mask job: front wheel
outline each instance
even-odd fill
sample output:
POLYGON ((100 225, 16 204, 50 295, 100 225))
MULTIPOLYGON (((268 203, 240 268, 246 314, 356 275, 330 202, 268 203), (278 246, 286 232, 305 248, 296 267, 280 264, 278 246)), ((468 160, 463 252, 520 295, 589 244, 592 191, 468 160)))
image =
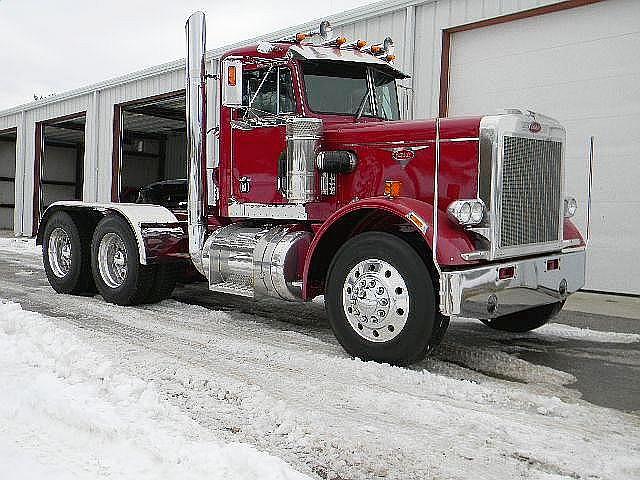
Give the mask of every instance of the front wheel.
POLYGON ((330 323, 338 340, 348 353, 366 360, 372 360, 399 365, 406 365, 423 359, 441 341, 449 320, 438 312, 434 285, 429 271, 423 260, 411 246, 400 238, 383 232, 368 232, 357 236, 346 242, 333 259, 328 273, 325 303, 330 323))
POLYGON ((560 312, 564 304, 564 300, 553 304, 543 305, 518 312, 490 319, 480 319, 484 324, 496 330, 517 333, 524 333, 539 328, 547 323, 560 312))

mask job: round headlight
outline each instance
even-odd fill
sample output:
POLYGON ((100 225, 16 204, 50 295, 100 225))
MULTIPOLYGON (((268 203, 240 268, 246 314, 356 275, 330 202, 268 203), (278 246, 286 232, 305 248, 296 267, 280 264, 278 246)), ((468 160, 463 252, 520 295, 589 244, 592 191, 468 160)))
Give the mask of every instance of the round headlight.
POLYGON ((458 217, 461 223, 465 224, 468 223, 471 218, 471 209, 472 211, 471 204, 468 202, 464 202, 460 207, 458 217))
POLYGON ((448 206, 447 211, 449 218, 455 223, 462 226, 470 226, 479 224, 483 221, 485 207, 483 202, 477 198, 472 200, 457 200, 453 202, 448 206))
POLYGON ((472 206, 471 207, 471 217, 470 219, 472 223, 476 224, 481 222, 483 217, 483 205, 479 202, 473 202, 472 206))
POLYGON ((564 202, 564 214, 565 218, 570 218, 574 216, 577 210, 577 202, 575 198, 571 197, 567 197, 564 202))

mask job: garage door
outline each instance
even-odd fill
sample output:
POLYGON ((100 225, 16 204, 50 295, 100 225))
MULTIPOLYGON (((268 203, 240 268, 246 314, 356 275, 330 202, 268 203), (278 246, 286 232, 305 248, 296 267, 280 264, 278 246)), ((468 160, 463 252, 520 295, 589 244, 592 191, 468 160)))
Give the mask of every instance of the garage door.
POLYGON ((592 202, 591 240, 587 268, 587 288, 612 292, 640 294, 640 126, 640 0, 607 0, 599 3, 452 34, 449 80, 449 116, 492 112, 509 107, 522 107, 558 118, 567 128, 567 193, 576 195, 581 208, 576 220, 585 232, 589 150, 593 137, 594 167, 592 202))

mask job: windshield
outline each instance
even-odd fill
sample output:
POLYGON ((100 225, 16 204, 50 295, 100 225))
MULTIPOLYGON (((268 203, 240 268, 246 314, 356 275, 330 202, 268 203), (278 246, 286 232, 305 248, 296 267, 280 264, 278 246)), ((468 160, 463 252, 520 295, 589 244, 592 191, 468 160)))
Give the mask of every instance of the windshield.
POLYGON ((324 61, 322 62, 303 62, 303 70, 308 104, 312 111, 319 113, 349 115, 356 115, 361 111, 362 116, 374 116, 388 120, 399 120, 399 112, 395 81, 394 77, 363 64, 353 63, 345 63, 324 61), (375 105, 372 106, 367 79, 368 69, 371 73, 375 87, 375 105))

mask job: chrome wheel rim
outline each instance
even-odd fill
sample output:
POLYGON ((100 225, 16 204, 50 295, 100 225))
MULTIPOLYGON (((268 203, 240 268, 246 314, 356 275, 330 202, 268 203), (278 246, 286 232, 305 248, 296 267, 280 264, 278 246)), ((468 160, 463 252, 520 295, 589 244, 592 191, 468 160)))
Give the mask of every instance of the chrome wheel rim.
POLYGON ((119 235, 115 233, 108 233, 101 238, 98 253, 98 264, 101 277, 107 286, 114 289, 119 287, 125 282, 127 274, 127 254, 125 244, 119 235))
POLYGON ((357 334, 368 341, 377 342, 387 342, 397 337, 404 328, 409 314, 410 296, 404 279, 395 267, 385 261, 377 259, 368 259, 358 263, 349 271, 343 286, 343 306, 345 315, 350 325, 357 334))
POLYGON ((54 275, 59 278, 63 278, 71 272, 72 253, 71 240, 69 235, 63 228, 57 227, 51 233, 48 243, 48 256, 49 264, 54 275))

